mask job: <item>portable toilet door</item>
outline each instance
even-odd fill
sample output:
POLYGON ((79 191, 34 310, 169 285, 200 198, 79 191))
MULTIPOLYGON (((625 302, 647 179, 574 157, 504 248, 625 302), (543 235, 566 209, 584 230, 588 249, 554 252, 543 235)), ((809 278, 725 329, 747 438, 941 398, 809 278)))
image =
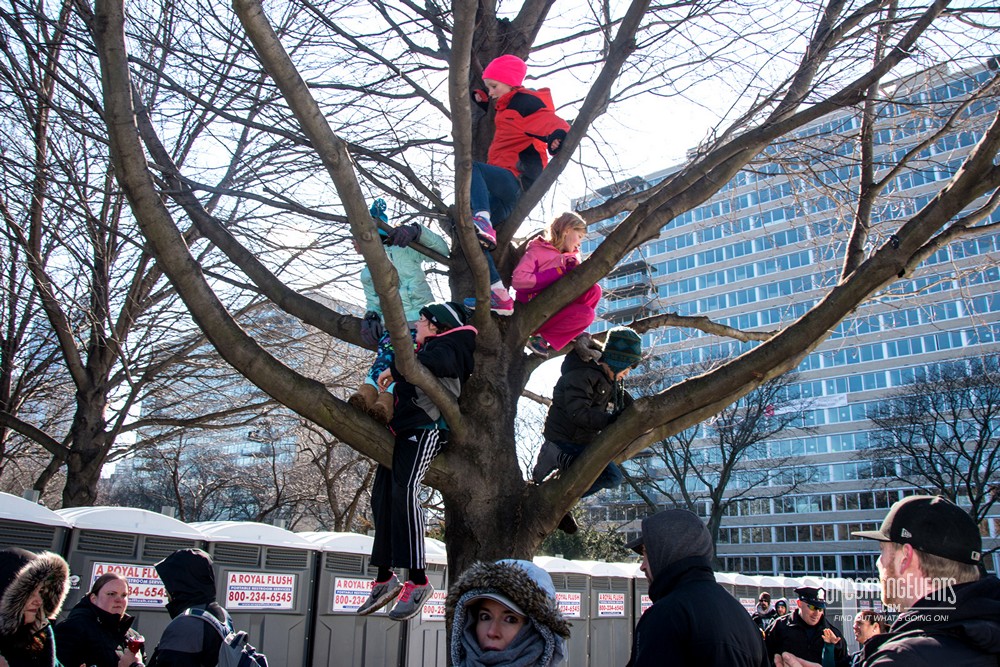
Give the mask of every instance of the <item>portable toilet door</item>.
POLYGON ((425 572, 429 582, 434 586, 434 592, 417 617, 406 622, 406 664, 410 667, 446 667, 448 663, 448 640, 445 621, 445 601, 448 586, 447 573, 447 556, 443 542, 430 538, 425 538, 426 567, 425 572))
POLYGON ((215 566, 218 601, 231 615, 236 629, 247 631, 251 645, 267 656, 271 664, 289 667, 306 667, 310 664, 307 646, 311 638, 312 593, 315 574, 315 545, 293 532, 271 525, 253 522, 218 521, 214 522, 196 522, 191 525, 204 533, 215 566))
POLYGON ((593 665, 623 665, 628 662, 631 651, 633 620, 632 610, 634 605, 632 600, 634 575, 638 568, 635 564, 597 562, 589 561, 583 563, 590 571, 591 601, 589 632, 589 657, 593 665))
POLYGON ((71 527, 71 523, 55 512, 39 504, 21 497, 6 493, 0 492, 0 548, 9 547, 17 547, 37 553, 47 550, 65 556, 65 543, 71 527))
POLYGON ((553 580, 559 605, 563 615, 571 625, 571 635, 566 644, 566 658, 565 667, 587 667, 589 663, 589 643, 591 599, 590 576, 588 569, 579 563, 559 558, 539 556, 534 558, 534 563, 549 573, 553 580))
POLYGON ((374 581, 375 569, 368 566, 373 539, 366 535, 330 532, 304 534, 320 551, 312 655, 312 667, 404 667, 406 652, 404 625, 387 618, 388 605, 368 616, 357 616, 357 610, 368 596, 374 581))
POLYGON ((633 620, 632 627, 633 631, 643 613, 652 606, 652 601, 649 595, 649 583, 644 574, 640 571, 634 575, 633 586, 633 620))
POLYGON ((202 548, 204 541, 203 533, 180 521, 148 510, 120 507, 82 507, 58 510, 57 513, 72 524, 67 557, 72 575, 80 578, 78 586, 71 589, 63 608, 66 613, 89 591, 93 582, 101 575, 109 571, 121 573, 128 581, 130 592, 127 613, 135 617, 133 628, 146 638, 146 657, 152 653, 170 619, 166 606, 166 592, 153 565, 178 549, 202 548))

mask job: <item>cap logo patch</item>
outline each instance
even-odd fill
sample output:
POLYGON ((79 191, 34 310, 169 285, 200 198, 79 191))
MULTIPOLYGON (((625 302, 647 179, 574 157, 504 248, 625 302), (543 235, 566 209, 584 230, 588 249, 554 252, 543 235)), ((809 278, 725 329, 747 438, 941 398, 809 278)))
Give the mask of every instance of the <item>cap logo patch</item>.
POLYGON ((907 529, 903 528, 902 530, 901 528, 901 537, 906 538, 910 538, 914 537, 912 535, 907 529))

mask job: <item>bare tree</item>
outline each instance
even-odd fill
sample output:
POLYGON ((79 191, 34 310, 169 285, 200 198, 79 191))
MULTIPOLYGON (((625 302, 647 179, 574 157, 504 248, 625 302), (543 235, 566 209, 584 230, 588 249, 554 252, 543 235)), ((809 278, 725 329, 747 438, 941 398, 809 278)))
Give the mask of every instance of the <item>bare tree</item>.
POLYGON ((552 13, 553 2, 525 2, 506 14, 493 4, 409 5, 353 3, 291 3, 269 13, 255 0, 236 0, 234 17, 209 3, 130 4, 128 21, 121 0, 98 0, 93 15, 78 2, 79 23, 90 29, 100 64, 103 112, 115 175, 153 255, 201 329, 229 363, 275 399, 360 452, 387 465, 393 442, 387 433, 307 374, 282 363, 273 350, 239 326, 226 304, 252 293, 335 338, 359 345, 358 319, 307 297, 291 271, 326 261, 331 235, 353 236, 372 272, 401 370, 439 405, 451 429, 451 445, 436 461, 427 479, 444 497, 450 565, 457 573, 474 559, 530 555, 606 465, 695 426, 796 365, 861 303, 908 273, 947 242, 983 231, 996 203, 1000 122, 982 126, 982 140, 938 195, 875 233, 870 216, 856 218, 849 236, 859 249, 812 310, 770 332, 740 332, 703 319, 658 315, 632 323, 639 331, 686 325, 717 335, 759 339, 762 344, 715 369, 638 400, 560 478, 536 487, 524 482, 513 434, 519 396, 537 362, 521 353, 526 339, 548 316, 576 297, 672 220, 702 204, 759 156, 832 112, 887 104, 895 93, 882 83, 909 70, 988 56, 996 34, 986 11, 953 7, 948 1, 798 3, 785 12, 773 12, 773 3, 685 2, 654 6, 639 0, 617 9, 604 5, 552 13), (525 56, 545 75, 565 74, 592 83, 571 103, 576 119, 561 152, 522 198, 501 229, 495 260, 507 276, 518 254, 511 240, 554 182, 573 160, 594 175, 603 155, 592 144, 604 131, 605 112, 634 99, 667 110, 662 99, 684 94, 700 81, 718 82, 727 116, 680 170, 647 191, 624 193, 582 213, 592 223, 620 215, 619 223, 575 271, 501 322, 479 307, 477 369, 460 398, 453 397, 417 363, 410 347, 394 272, 382 249, 367 210, 367 194, 390 193, 398 202, 397 217, 422 216, 455 222, 455 248, 447 268, 452 298, 475 294, 485 306, 488 290, 486 267, 468 218, 470 160, 485 153, 492 118, 471 115, 468 92, 489 59, 506 51, 525 56), (224 187, 211 185, 212 149, 221 143, 233 154, 282 156, 273 170, 257 173, 240 161, 228 160, 224 187), (253 225, 322 220, 331 230, 315 246, 285 242, 253 225), (196 109, 215 131, 173 125, 174 109, 196 109), (316 194, 323 178, 333 182, 337 215, 325 211, 328 198, 316 194), (164 151, 162 136, 183 137, 184 151, 164 151), (206 258, 221 259, 225 266, 209 273, 206 258))
MULTIPOLYGON (((118 438, 153 421, 133 419, 148 392, 160 391, 164 379, 184 380, 171 372, 169 368, 205 342, 183 309, 140 233, 113 176, 99 90, 100 71, 72 2, 44 8, 15 0, 0 6, 0 92, 6 104, 2 122, 0 176, 6 186, 0 200, 4 223, 4 333, 0 399, 0 455, 7 485, 30 485, 41 491, 63 474, 62 506, 93 504, 102 467, 127 452, 132 440, 118 438), (16 480, 9 464, 17 461, 16 480)), ((215 117, 196 107, 180 108, 170 147, 161 147, 173 165, 185 165, 200 138, 209 133, 215 117)), ((238 186, 236 165, 251 172, 268 173, 271 154, 246 154, 246 139, 236 136, 227 148, 229 160, 210 182, 217 192, 238 186)), ((197 255, 203 275, 223 286, 235 278, 206 251, 197 250, 198 233, 188 233, 183 240, 197 255)), ((230 102, 208 78, 200 89, 187 88, 185 93, 226 107, 230 102)), ((219 210, 219 194, 205 199, 204 208, 241 222, 254 218, 246 208, 219 210)), ((275 226, 255 230, 262 242, 254 250, 266 257, 270 235, 286 237, 295 232, 275 226)), ((156 105, 171 84, 165 75, 141 99, 156 105)), ((183 415, 187 426, 227 417, 211 411, 183 415)), ((254 295, 226 302, 235 314, 244 311, 260 298, 254 295)), ((303 270, 283 253, 290 281, 303 270)), ((146 52, 136 51, 137 61, 155 65, 146 52)), ((315 256, 322 256, 322 244, 310 244, 315 256)), ((172 414, 163 424, 182 425, 172 414)))
POLYGON ((300 511, 302 524, 313 524, 317 529, 334 531, 367 533, 372 527, 369 499, 369 489, 375 474, 376 463, 306 422, 300 427, 309 433, 303 440, 303 448, 299 455, 299 465, 308 467, 302 476, 303 484, 310 488, 312 495, 309 501, 303 504, 300 511))
POLYGON ((871 452, 886 466, 897 471, 897 479, 926 493, 944 496, 969 508, 971 515, 979 521, 983 520, 997 501, 1000 490, 1000 370, 995 356, 944 364, 911 384, 897 389, 870 412, 869 418, 877 429, 873 434, 871 452))
POLYGON ((668 505, 685 508, 700 515, 707 514, 709 530, 715 545, 724 516, 731 508, 744 501, 767 500, 784 495, 811 481, 812 475, 808 468, 797 469, 795 478, 776 477, 775 473, 787 465, 791 459, 769 451, 768 441, 781 433, 809 431, 803 425, 803 415, 811 407, 808 400, 789 396, 789 389, 795 387, 798 375, 791 373, 767 381, 705 422, 668 437, 634 459, 638 474, 632 475, 632 481, 640 486, 651 512, 668 505))

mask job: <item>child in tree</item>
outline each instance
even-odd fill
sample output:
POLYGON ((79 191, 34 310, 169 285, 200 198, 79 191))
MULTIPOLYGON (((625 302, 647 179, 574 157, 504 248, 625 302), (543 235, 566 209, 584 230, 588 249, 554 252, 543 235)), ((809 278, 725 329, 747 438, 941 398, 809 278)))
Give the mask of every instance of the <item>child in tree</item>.
MULTIPOLYGON (((576 348, 566 355, 561 368, 561 375, 554 388, 552 402, 546 418, 543 432, 544 440, 532 472, 534 484, 541 484, 551 473, 565 470, 634 400, 624 388, 624 380, 642 359, 641 337, 632 329, 623 326, 609 329, 601 355, 595 359, 576 348)), ((618 466, 611 461, 582 497, 587 497, 601 490, 615 487, 621 484, 624 478, 618 466)), ((566 533, 576 532, 577 526, 571 514, 566 514, 558 526, 566 533)))
MULTIPOLYGON (((411 331, 411 336, 415 336, 415 324, 423 305, 434 300, 423 266, 426 256, 409 245, 415 241, 445 256, 449 254, 448 244, 441 237, 422 225, 413 223, 399 226, 388 232, 378 229, 388 257, 396 269, 399 279, 399 291, 405 315, 411 331)), ((361 337, 367 344, 376 346, 377 356, 365 380, 347 402, 358 409, 367 412, 378 421, 387 425, 392 416, 393 406, 392 388, 379 394, 377 383, 378 376, 393 362, 394 352, 388 332, 384 331, 380 301, 373 285, 370 270, 365 265, 360 276, 365 295, 367 311, 361 324, 361 337)), ((380 198, 375 200, 370 208, 372 217, 387 223, 386 202, 380 198)), ((355 251, 360 252, 356 242, 355 251)))
MULTIPOLYGON (((528 302, 540 292, 575 268, 581 260, 580 245, 586 233, 586 222, 577 213, 565 212, 551 222, 544 236, 536 238, 529 242, 525 253, 513 272, 512 285, 516 290, 516 299, 520 302, 528 302)), ((588 327, 595 320, 595 309, 601 297, 602 291, 599 285, 594 284, 581 296, 548 319, 528 341, 527 346, 530 351, 546 359, 551 352, 560 350, 588 327)))
MULTIPOLYGON (((425 575, 424 522, 419 499, 419 487, 434 458, 448 442, 448 427, 437 407, 421 389, 407 380, 393 363, 378 377, 378 384, 383 389, 395 382, 395 411, 389 426, 395 437, 391 469, 379 465, 376 472, 371 498, 375 532, 370 562, 379 569, 370 596, 358 610, 359 615, 368 615, 399 597, 388 617, 396 620, 405 620, 417 615, 434 590, 425 575), (402 585, 394 572, 393 567, 408 568, 408 578, 402 585)), ((461 395, 462 387, 474 369, 474 355, 477 331, 467 323, 470 312, 461 304, 447 302, 430 304, 421 309, 416 324, 417 360, 434 375, 457 397, 461 395)))
MULTIPOLYGON (((534 183, 548 162, 548 153, 557 154, 571 126, 556 114, 549 89, 532 90, 521 86, 527 71, 527 64, 515 55, 503 55, 491 61, 483 71, 483 79, 488 91, 477 90, 473 94, 476 102, 486 111, 490 99, 495 100, 495 134, 488 153, 488 163, 473 162, 470 195, 473 221, 479 241, 488 252, 496 248, 496 226, 502 224, 513 209, 520 195, 534 183)), ((490 253, 486 252, 491 284, 491 310, 501 315, 510 315, 513 311, 513 301, 504 286, 490 253)), ((476 299, 466 299, 466 306, 474 307, 476 299)))

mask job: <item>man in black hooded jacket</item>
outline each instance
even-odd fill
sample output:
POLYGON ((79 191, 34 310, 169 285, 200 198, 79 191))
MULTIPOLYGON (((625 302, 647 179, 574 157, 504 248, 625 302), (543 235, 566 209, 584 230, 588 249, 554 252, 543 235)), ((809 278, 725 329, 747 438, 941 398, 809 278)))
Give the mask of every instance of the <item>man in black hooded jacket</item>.
POLYGON ((207 622, 195 616, 183 614, 189 608, 205 610, 225 625, 228 615, 216 602, 216 583, 211 557, 200 549, 182 549, 171 554, 155 566, 168 594, 169 601, 166 606, 172 620, 166 628, 149 662, 147 667, 216 667, 222 639, 218 631, 207 622))
POLYGON ((648 667, 666 664, 705 667, 766 667, 768 663, 761 633, 741 604, 716 582, 712 568, 713 546, 708 530, 696 515, 686 510, 675 509, 662 511, 642 521, 642 536, 627 545, 644 556, 642 568, 650 583, 649 594, 653 604, 641 617, 635 629, 632 652, 628 667, 648 667))

